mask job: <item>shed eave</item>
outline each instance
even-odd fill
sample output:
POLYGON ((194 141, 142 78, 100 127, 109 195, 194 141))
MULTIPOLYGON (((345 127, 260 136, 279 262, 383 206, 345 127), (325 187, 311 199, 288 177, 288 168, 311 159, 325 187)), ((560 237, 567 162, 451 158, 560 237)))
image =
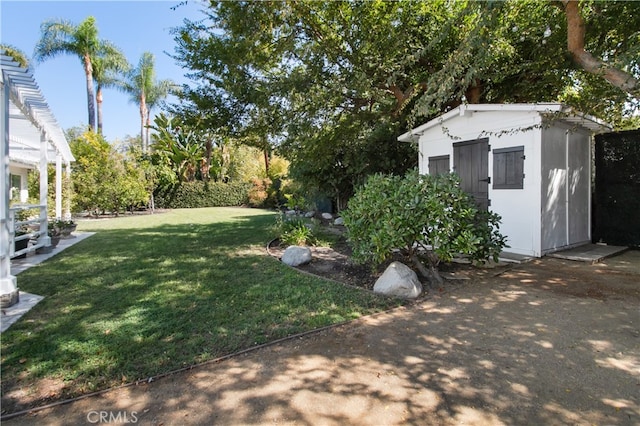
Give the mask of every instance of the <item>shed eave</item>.
POLYGON ((529 112, 535 112, 541 115, 552 117, 555 115, 560 115, 558 119, 569 123, 573 125, 578 125, 588 129, 595 133, 604 133, 612 130, 613 126, 595 117, 575 111, 572 108, 560 103, 534 103, 530 104, 464 104, 433 119, 415 128, 404 133, 398 137, 398 141, 405 142, 418 142, 420 136, 430 129, 437 125, 441 125, 457 116, 463 116, 467 113, 490 111, 529 112))

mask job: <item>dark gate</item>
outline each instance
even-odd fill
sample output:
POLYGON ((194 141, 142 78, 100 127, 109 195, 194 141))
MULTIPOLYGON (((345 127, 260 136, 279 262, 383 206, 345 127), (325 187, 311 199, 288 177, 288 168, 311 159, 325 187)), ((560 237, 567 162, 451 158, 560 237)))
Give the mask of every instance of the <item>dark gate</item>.
POLYGON ((595 139, 595 187, 593 201, 593 242, 603 242, 614 245, 620 245, 640 247, 640 130, 636 130, 597 135, 595 139))
POLYGON ((488 173, 488 138, 481 139, 456 143, 453 144, 454 152, 454 171, 460 176, 462 189, 473 197, 480 208, 487 210, 489 205, 488 194, 488 186, 490 181, 488 173))

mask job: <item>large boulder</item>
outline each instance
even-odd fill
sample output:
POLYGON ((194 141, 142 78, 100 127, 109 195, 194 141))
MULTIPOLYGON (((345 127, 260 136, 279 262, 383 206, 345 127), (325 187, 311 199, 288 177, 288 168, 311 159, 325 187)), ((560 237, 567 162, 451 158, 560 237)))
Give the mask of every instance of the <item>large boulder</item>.
POLYGON ((282 262, 290 266, 297 266, 302 265, 308 263, 312 260, 312 255, 311 251, 308 247, 300 246, 288 246, 285 250, 281 258, 282 262))
POLYGON ((407 266, 399 262, 394 261, 389 265, 385 271, 376 282, 373 288, 374 292, 386 295, 410 299, 415 299, 422 293, 422 286, 415 272, 407 266))

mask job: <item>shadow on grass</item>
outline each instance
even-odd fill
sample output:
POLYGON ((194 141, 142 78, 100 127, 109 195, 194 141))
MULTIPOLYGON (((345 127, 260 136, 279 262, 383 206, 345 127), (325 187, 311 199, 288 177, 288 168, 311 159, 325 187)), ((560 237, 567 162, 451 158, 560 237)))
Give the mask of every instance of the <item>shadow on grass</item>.
POLYGON ((189 223, 102 230, 96 235, 68 249, 65 253, 21 274, 19 284, 22 290, 45 296, 44 300, 2 335, 2 398, 3 414, 47 402, 157 375, 292 334, 344 321, 398 304, 365 292, 299 274, 268 256, 264 249, 273 215, 254 215, 210 223, 189 223))
MULTIPOLYGON (((386 313, 302 339, 292 340, 242 356, 159 380, 154 384, 123 389, 39 414, 48 424, 85 423, 88 411, 101 410, 135 412, 143 424, 362 424, 493 425, 516 424, 637 424, 640 419, 640 402, 637 394, 639 351, 637 296, 630 300, 613 297, 605 301, 556 293, 542 287, 551 285, 570 286, 563 269, 549 270, 545 261, 539 265, 516 268, 501 278, 486 276, 443 297, 391 313, 386 313)), ((588 283, 594 267, 579 275, 575 270, 570 280, 578 278, 588 283)), ((19 418, 17 424, 33 423, 33 418, 19 418)))

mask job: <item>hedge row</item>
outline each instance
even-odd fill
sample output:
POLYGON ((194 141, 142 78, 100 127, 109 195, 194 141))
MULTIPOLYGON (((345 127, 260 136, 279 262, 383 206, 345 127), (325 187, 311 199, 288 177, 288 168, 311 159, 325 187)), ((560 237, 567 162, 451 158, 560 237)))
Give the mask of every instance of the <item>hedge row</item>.
POLYGON ((183 183, 173 191, 166 194, 156 194, 155 199, 155 205, 159 208, 188 208, 211 207, 239 206, 248 204, 248 192, 253 184, 240 182, 226 183, 195 181, 183 183))

